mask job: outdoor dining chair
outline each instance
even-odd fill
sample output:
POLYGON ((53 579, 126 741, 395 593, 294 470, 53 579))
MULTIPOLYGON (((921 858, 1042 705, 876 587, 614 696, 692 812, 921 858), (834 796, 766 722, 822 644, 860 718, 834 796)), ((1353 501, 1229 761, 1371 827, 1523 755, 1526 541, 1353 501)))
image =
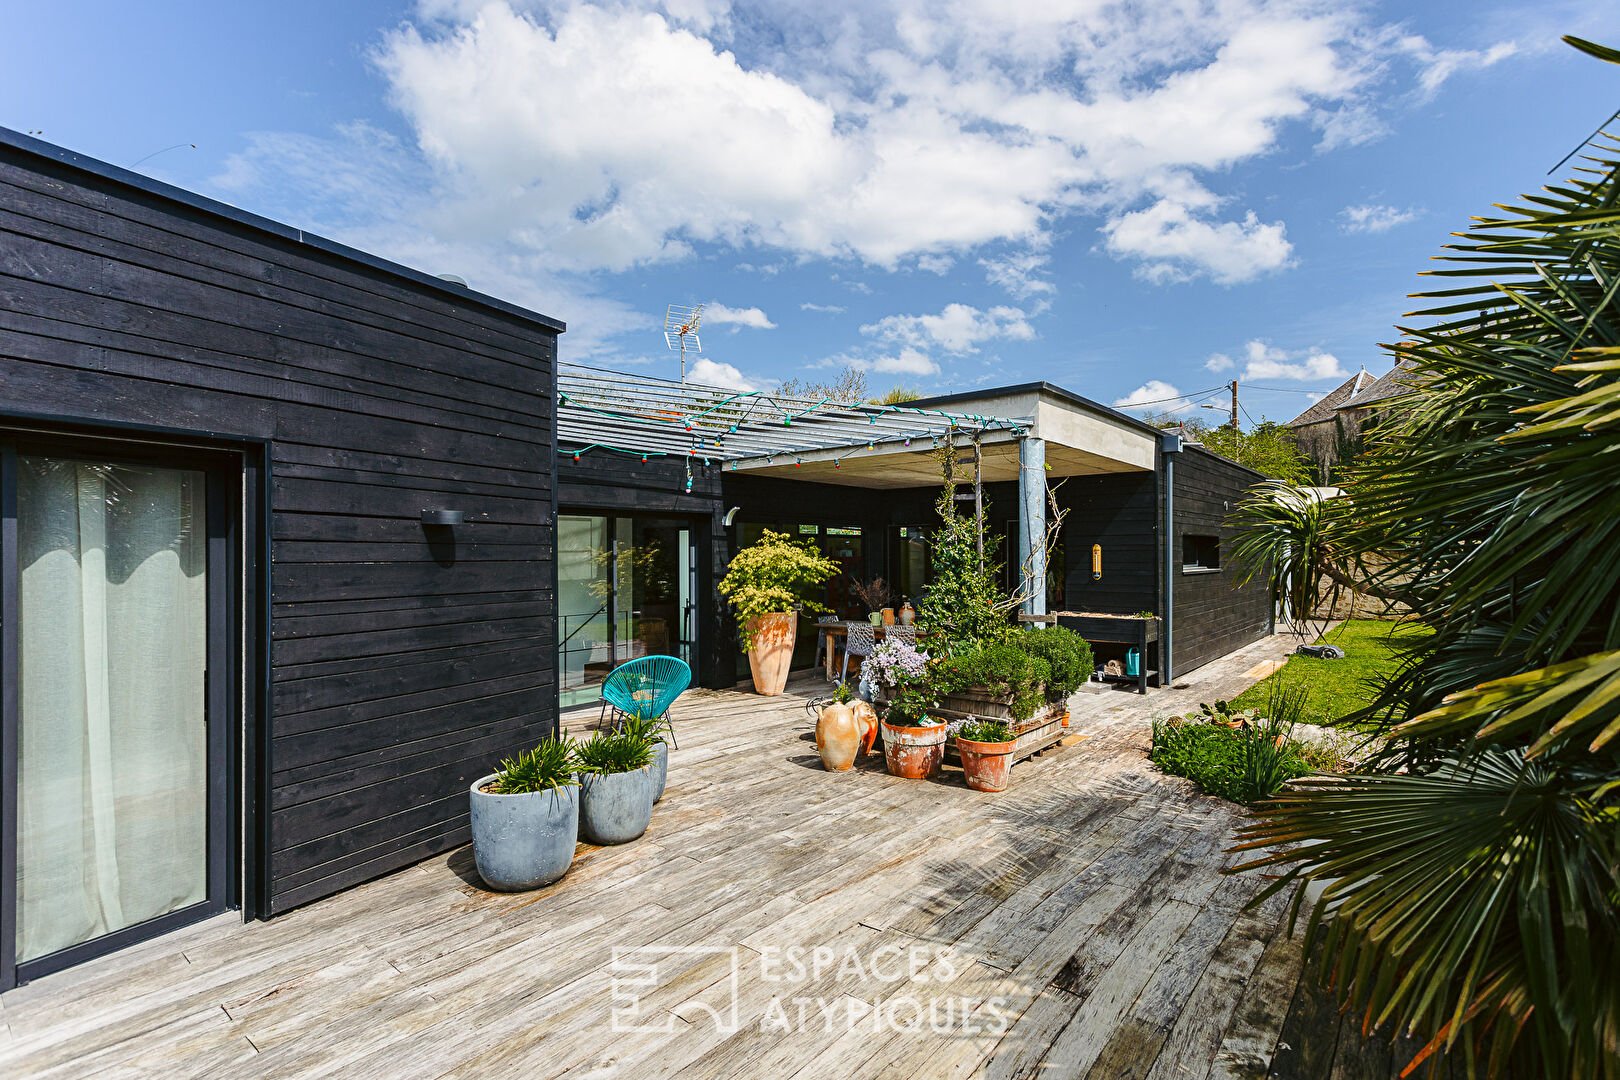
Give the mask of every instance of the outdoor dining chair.
POLYGON ((610 706, 614 709, 614 721, 617 728, 620 718, 634 715, 662 719, 664 729, 668 732, 672 747, 679 749, 668 712, 675 699, 691 685, 691 670, 685 662, 675 656, 655 655, 628 662, 613 670, 602 684, 603 712, 610 706))
POLYGON ((817 617, 816 648, 813 664, 814 668, 822 666, 827 647, 827 635, 825 629, 826 625, 839 622, 839 616, 832 614, 817 617))
POLYGON ((915 626, 894 625, 886 628, 885 635, 887 640, 906 643, 915 646, 918 639, 918 632, 915 626))
POLYGON ((840 677, 841 682, 847 679, 850 659, 852 655, 865 659, 872 655, 876 645, 876 630, 870 623, 851 622, 847 623, 847 635, 844 646, 844 657, 840 677))

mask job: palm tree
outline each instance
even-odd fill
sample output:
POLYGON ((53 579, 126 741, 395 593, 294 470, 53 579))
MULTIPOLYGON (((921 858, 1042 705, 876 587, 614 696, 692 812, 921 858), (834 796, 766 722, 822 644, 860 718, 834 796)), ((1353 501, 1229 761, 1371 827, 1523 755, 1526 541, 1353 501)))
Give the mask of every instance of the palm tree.
MULTIPOLYGON (((1294 886, 1297 915, 1312 881, 1323 889, 1310 907, 1308 934, 1324 943, 1324 973, 1367 1030, 1411 1032, 1427 1044, 1408 1071, 1448 1056, 1476 1075, 1620 1078, 1620 303, 1620 139, 1606 134, 1572 179, 1481 219, 1443 254, 1445 288, 1421 294, 1431 302, 1394 351, 1412 364, 1411 384, 1344 480, 1346 495, 1310 523, 1310 538, 1251 504, 1241 515, 1252 527, 1243 549, 1251 564, 1292 557, 1401 597, 1436 631, 1389 681, 1365 716, 1382 722, 1396 750, 1363 775, 1307 781, 1258 811, 1239 848, 1267 852, 1242 868, 1283 870, 1264 895, 1294 886)), ((1615 64, 1620 52, 1568 37, 1578 49, 1615 64)))

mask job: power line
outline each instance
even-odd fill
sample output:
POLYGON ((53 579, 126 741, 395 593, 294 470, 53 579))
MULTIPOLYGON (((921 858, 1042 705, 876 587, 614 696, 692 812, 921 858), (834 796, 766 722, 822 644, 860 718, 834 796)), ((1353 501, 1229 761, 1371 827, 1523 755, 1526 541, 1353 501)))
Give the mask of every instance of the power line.
POLYGON ((1325 393, 1324 391, 1293 387, 1287 388, 1260 386, 1248 383, 1240 383, 1241 387, 1248 389, 1275 392, 1284 392, 1310 394, 1315 394, 1320 395, 1325 393))
POLYGON ((1176 401, 1196 399, 1227 390, 1227 387, 1223 385, 1206 390, 1146 401, 1133 402, 1118 406, 1120 408, 1132 409, 1150 405, 1159 404, 1176 401))

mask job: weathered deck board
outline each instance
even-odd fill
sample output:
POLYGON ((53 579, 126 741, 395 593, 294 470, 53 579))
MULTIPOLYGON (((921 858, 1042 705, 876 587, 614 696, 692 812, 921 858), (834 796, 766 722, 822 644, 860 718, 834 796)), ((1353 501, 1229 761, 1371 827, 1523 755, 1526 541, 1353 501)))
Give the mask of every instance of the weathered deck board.
POLYGON ((320 1077, 727 1078, 1058 1076, 1192 1080, 1280 1075, 1387 1078, 1390 1050, 1336 1016, 1300 978, 1299 942, 1282 931, 1282 901, 1243 911, 1262 880, 1217 874, 1241 812, 1146 763, 1147 720, 1234 694, 1292 643, 1279 638, 1252 646, 1145 698, 1124 692, 1076 696, 1066 745, 1018 765, 1007 793, 971 793, 953 770, 934 782, 891 779, 875 757, 840 775, 819 768, 798 690, 779 698, 698 689, 680 699, 668 791, 645 838, 620 848, 582 848, 567 878, 544 891, 515 895, 484 892, 464 848, 265 923, 240 926, 220 919, 9 993, 0 1002, 0 1073, 9 1076, 320 1077), (615 1031, 615 948, 700 948, 658 956, 658 977, 635 1006, 656 1029, 615 1031), (794 947, 857 963, 786 977, 784 950, 794 947), (880 978, 874 957, 909 964, 915 950, 920 977, 880 978), (1300 1047, 1281 1037, 1314 1025, 1329 1035, 1300 1047), (708 1010, 727 1016, 737 986, 735 1024, 717 1025, 708 1010))

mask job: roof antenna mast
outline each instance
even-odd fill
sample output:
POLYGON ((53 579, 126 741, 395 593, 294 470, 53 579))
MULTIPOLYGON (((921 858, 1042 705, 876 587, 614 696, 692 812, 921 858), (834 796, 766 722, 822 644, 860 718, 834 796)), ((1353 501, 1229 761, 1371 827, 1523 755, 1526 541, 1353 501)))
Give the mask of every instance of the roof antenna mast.
POLYGON ((697 332, 700 326, 703 304, 692 307, 671 305, 667 308, 664 332, 668 347, 673 351, 680 351, 681 383, 686 380, 686 354, 689 346, 694 353, 701 353, 701 343, 697 332))

